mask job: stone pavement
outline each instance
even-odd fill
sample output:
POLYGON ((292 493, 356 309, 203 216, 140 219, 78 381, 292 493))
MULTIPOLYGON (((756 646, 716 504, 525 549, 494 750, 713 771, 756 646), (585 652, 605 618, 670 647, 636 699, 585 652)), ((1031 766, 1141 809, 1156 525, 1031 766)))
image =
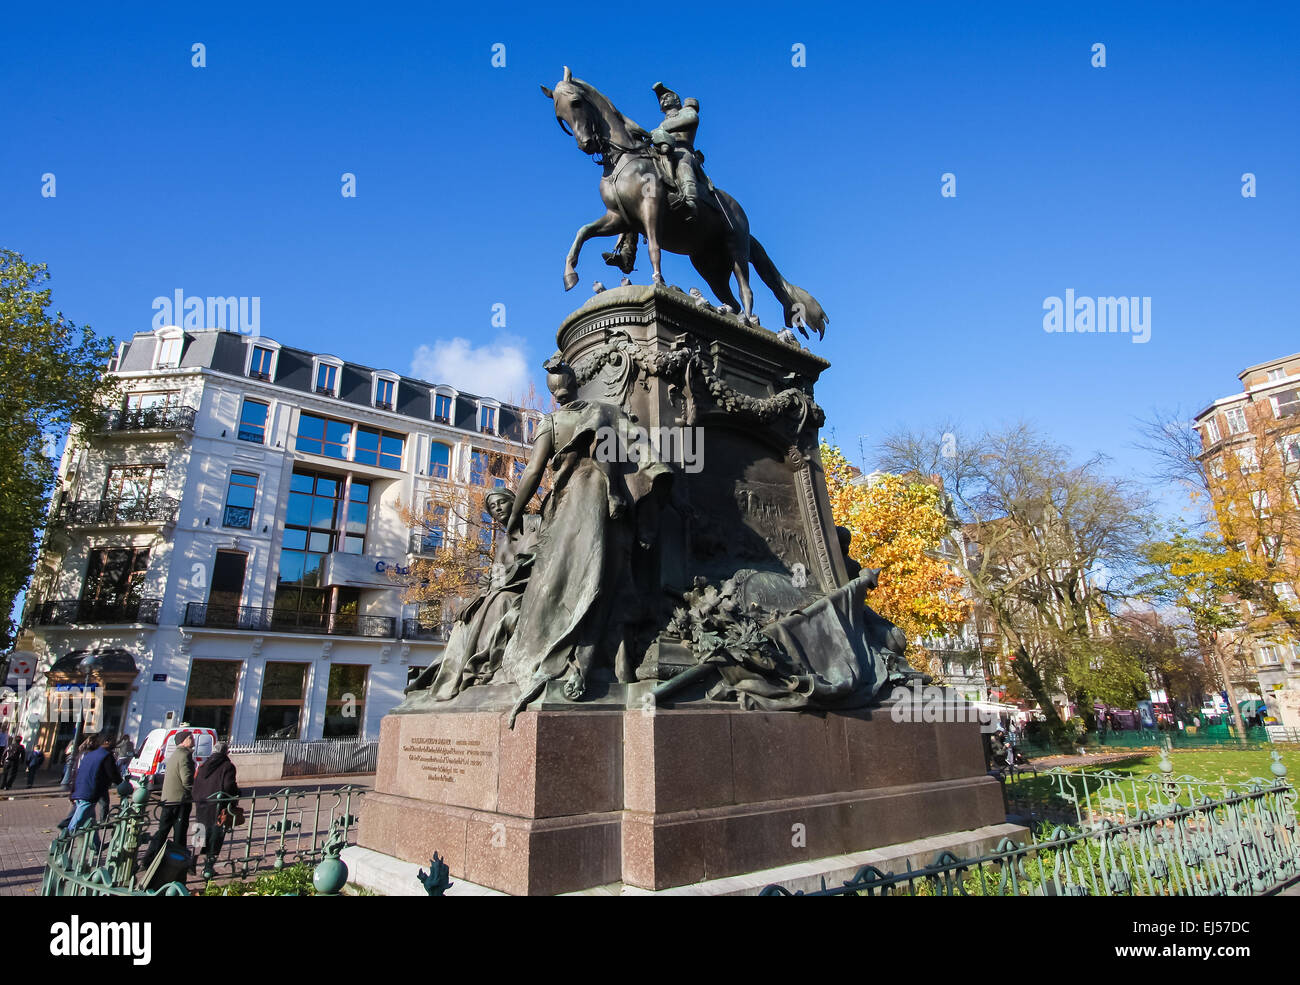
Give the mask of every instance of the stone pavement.
MULTIPOLYGON (((44 794, 20 789, 0 792, 0 896, 29 896, 37 894, 49 846, 57 831, 57 823, 69 814, 70 804, 66 795, 56 787, 46 786, 44 794)), ((331 777, 295 778, 257 784, 243 790, 245 796, 262 796, 287 787, 293 790, 331 789, 348 784, 368 790, 373 787, 374 775, 346 775, 331 777)), ((201 887, 201 880, 191 880, 191 892, 201 887)))

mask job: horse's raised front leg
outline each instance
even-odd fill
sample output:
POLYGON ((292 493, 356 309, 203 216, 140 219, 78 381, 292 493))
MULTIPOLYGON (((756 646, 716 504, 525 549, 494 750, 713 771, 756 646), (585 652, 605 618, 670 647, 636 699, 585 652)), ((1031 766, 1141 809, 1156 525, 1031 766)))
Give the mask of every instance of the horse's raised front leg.
POLYGON ((608 210, 604 216, 581 227, 578 231, 566 259, 564 275, 564 285, 566 290, 573 288, 579 279, 575 269, 582 246, 589 239, 593 237, 615 235, 626 231, 626 225, 618 213, 608 210))

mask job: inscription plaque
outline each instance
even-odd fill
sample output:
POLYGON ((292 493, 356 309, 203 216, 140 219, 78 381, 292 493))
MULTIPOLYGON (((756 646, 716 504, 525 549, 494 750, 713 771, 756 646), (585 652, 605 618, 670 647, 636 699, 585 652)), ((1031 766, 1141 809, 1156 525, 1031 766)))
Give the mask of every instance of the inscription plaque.
POLYGON ((400 716, 398 760, 393 792, 423 800, 485 810, 496 810, 499 763, 499 714, 462 713, 451 715, 420 715, 400 716))

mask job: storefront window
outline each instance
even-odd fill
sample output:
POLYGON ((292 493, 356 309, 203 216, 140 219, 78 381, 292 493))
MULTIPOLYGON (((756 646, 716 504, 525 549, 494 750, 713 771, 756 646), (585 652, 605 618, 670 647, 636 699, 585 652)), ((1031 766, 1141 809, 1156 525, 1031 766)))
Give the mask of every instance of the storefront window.
POLYGON ((258 739, 297 739, 301 737, 301 720, 306 691, 309 665, 305 663, 294 663, 269 661, 265 665, 256 734, 258 739))

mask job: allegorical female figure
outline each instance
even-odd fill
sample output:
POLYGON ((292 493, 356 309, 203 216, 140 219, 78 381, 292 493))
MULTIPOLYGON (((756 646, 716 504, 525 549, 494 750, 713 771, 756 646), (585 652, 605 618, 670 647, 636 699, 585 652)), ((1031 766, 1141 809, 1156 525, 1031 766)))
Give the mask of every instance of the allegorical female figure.
POLYGON ((552 474, 550 490, 543 502, 534 567, 524 594, 519 619, 503 654, 503 676, 521 688, 512 717, 543 690, 548 681, 564 678, 566 697, 580 698, 594 674, 632 680, 632 661, 627 638, 629 619, 634 619, 641 606, 632 579, 633 553, 639 543, 647 546, 654 536, 658 504, 672 471, 641 447, 636 455, 607 454, 609 448, 625 448, 635 425, 618 405, 577 399, 577 383, 572 370, 558 355, 547 362, 547 383, 559 407, 542 421, 535 435, 533 451, 521 479, 507 528, 513 535, 524 523, 524 508, 549 467, 552 474))
MULTIPOLYGON (((517 623, 523 593, 532 570, 539 517, 526 513, 513 533, 505 532, 499 539, 489 582, 482 592, 461 610, 454 624, 441 662, 427 669, 406 689, 408 694, 428 689, 431 698, 439 701, 452 699, 468 686, 488 683, 500 669, 507 642, 517 623)), ((504 530, 516 501, 515 494, 508 489, 496 489, 485 496, 486 509, 504 530)))

